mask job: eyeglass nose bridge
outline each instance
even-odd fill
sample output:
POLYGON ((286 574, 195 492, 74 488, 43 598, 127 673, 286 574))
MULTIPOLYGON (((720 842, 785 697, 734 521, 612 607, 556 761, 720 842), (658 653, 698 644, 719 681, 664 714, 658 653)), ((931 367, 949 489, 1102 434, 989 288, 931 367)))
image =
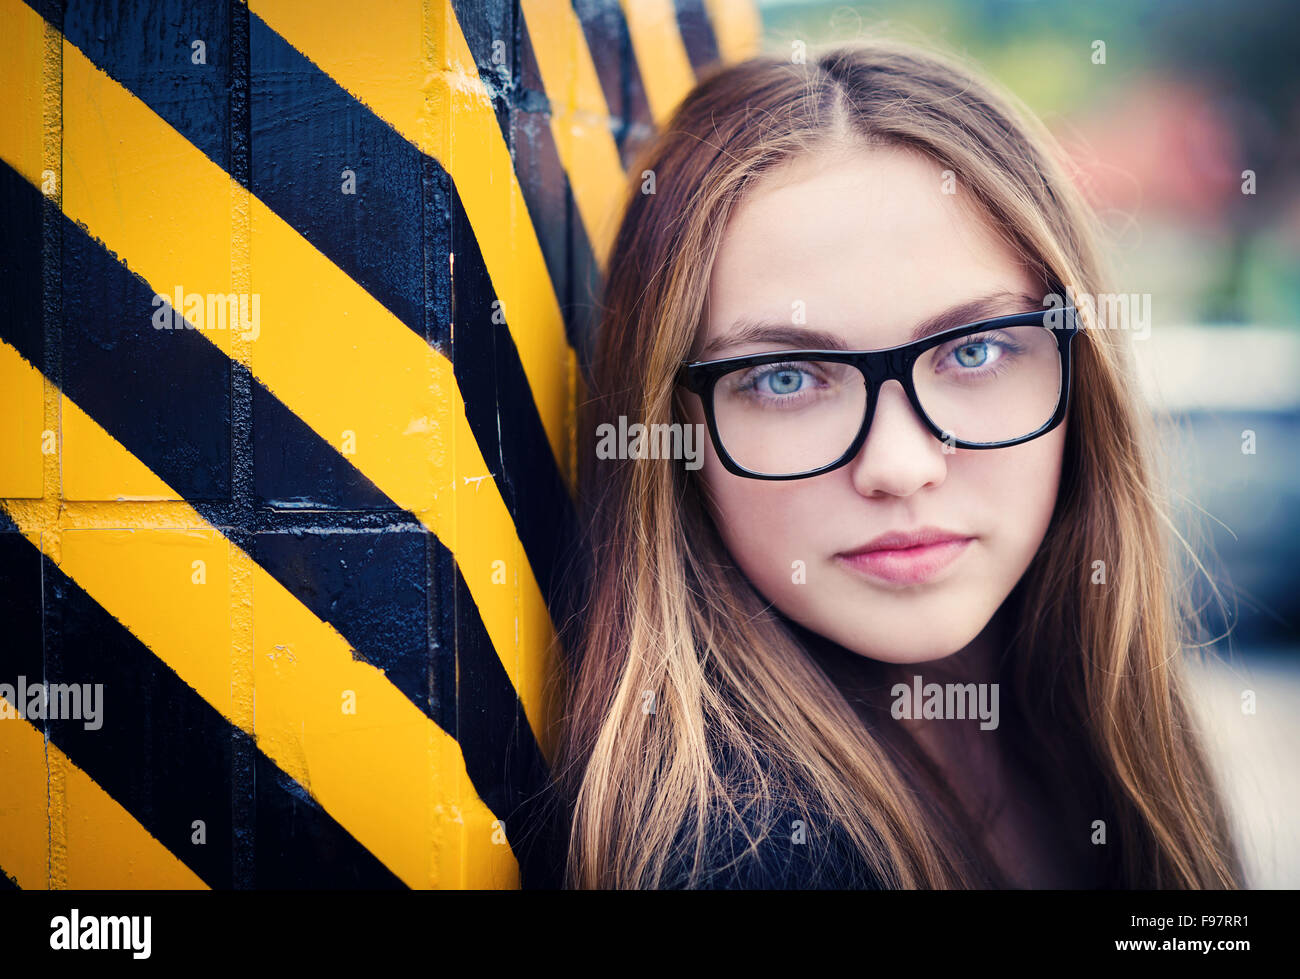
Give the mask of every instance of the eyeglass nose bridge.
POLYGON ((879 397, 885 383, 891 380, 897 381, 909 406, 923 426, 937 439, 943 441, 944 437, 920 405, 911 378, 911 373, 918 355, 914 352, 895 350, 862 352, 855 359, 855 363, 867 381, 866 399, 862 424, 849 452, 850 457, 856 457, 865 443, 872 427, 879 402, 879 397))
POLYGON ((915 354, 894 350, 861 353, 857 359, 857 365, 862 371, 873 389, 878 391, 885 382, 892 379, 899 380, 906 391, 909 386, 910 374, 915 358, 915 354))

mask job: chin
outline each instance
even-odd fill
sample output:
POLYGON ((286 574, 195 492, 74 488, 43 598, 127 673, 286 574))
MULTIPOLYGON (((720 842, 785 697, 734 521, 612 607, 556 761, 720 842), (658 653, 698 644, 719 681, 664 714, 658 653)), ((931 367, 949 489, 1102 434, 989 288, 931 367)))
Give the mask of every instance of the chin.
POLYGON ((880 662, 895 664, 918 664, 939 661, 956 653, 961 647, 948 644, 908 647, 901 647, 897 644, 892 644, 886 647, 848 647, 854 652, 864 657, 880 662))
POLYGON ((828 631, 814 625, 809 627, 857 654, 877 661, 898 664, 926 663, 941 660, 958 652, 970 643, 980 632, 981 624, 976 623, 973 628, 934 628, 936 623, 912 620, 906 626, 882 629, 878 619, 874 622, 863 622, 860 627, 851 632, 845 631, 842 622, 839 627, 828 631))

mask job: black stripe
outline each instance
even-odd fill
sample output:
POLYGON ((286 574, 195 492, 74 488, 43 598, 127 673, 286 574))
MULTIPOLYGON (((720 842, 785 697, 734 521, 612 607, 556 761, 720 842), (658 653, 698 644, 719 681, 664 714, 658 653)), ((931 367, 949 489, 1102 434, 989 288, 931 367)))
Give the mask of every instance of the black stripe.
MULTIPOLYGON (((401 509, 374 485, 370 480, 296 415, 290 411, 256 379, 251 377, 253 488, 258 505, 284 510, 371 511, 392 511, 401 509)), ((334 521, 343 515, 335 513, 325 516, 317 513, 313 519, 334 521)), ((235 365, 237 374, 243 367, 235 365)))
POLYGON ((63 35, 99 67, 133 93, 224 170, 231 171, 231 117, 229 91, 232 81, 232 39, 231 8, 238 5, 210 0, 154 0, 147 4, 70 3, 60 21, 49 16, 51 4, 27 0, 31 7, 61 29, 63 35), (205 64, 194 64, 196 40, 204 43, 205 64))
POLYGON ((47 737, 209 886, 271 888, 400 887, 405 886, 257 748, 251 736, 233 726, 43 555, 33 567, 34 546, 13 534, 0 534, 4 588, 29 588, 31 579, 37 582, 44 600, 3 625, 31 632, 26 621, 34 610, 43 610, 45 649, 29 640, 8 644, 3 656, 6 683, 22 675, 30 683, 103 684, 98 729, 88 731, 85 720, 59 718, 39 723, 47 737), (252 878, 235 877, 236 849, 243 844, 255 849, 252 878), (251 794, 252 821, 237 823, 232 817, 240 793, 251 794), (204 822, 206 843, 193 843, 194 821, 204 822))
MULTIPOLYGON (((626 22, 619 4, 598 0, 572 0, 573 11, 581 26, 612 122, 621 128, 625 125, 624 114, 625 89, 623 75, 625 70, 619 41, 627 32, 626 22)), ((630 70, 638 71, 634 63, 630 70)))
MULTIPOLYGON (((5 637, 5 648, 29 651, 38 663, 43 654, 43 642, 41 626, 41 558, 36 549, 22 536, 4 508, 0 506, 0 627, 5 637)), ((18 889, 17 881, 0 868, 0 890, 18 889)), ((0 675, 0 683, 16 686, 17 678, 9 669, 0 675)), ((22 723, 11 718, 0 723, 22 723)), ((29 678, 39 682, 40 674, 29 678)), ((10 654, 2 653, 6 660, 10 654)), ((44 798, 40 802, 44 809, 44 798)))
POLYGON ((523 22, 516 3, 489 3, 452 0, 453 12, 489 97, 500 128, 513 156, 514 146, 510 124, 510 101, 517 86, 516 74, 517 54, 515 43, 517 24, 523 22))
POLYGON ((465 405, 468 422, 474 431, 491 430, 499 433, 499 438, 480 445, 486 462, 495 475, 548 608, 554 609, 561 598, 556 592, 556 576, 561 546, 575 534, 575 513, 558 471, 550 462, 553 457, 548 440, 528 423, 536 409, 526 393, 526 380, 504 323, 494 323, 494 291, 473 230, 449 179, 430 180, 431 199, 440 202, 450 214, 457 272, 452 281, 452 319, 457 325, 451 344, 458 382, 481 395, 465 405))
MULTIPOLYGON (((0 618, 7 648, 28 652, 39 661, 43 647, 42 629, 41 562, 40 554, 14 526, 4 509, 0 508, 0 536, 0 605, 0 618)), ((17 677, 0 673, 0 683, 13 684, 17 677)), ((39 679, 39 669, 32 679, 39 679)))
POLYGON ((384 529, 332 533, 307 530, 256 534, 253 559, 298 596, 321 618, 335 626, 364 660, 382 669, 390 682, 449 734, 456 732, 454 663, 449 655, 430 656, 428 574, 425 537, 433 536, 419 529, 394 530, 384 529))
POLYGON ((519 18, 519 78, 517 96, 510 109, 513 124, 509 131, 518 134, 512 146, 516 172, 554 282, 565 284, 560 299, 570 344, 574 347, 581 363, 590 363, 601 284, 601 274, 582 214, 575 202, 569 178, 561 162, 550 124, 551 109, 526 23, 519 18), (554 269, 568 271, 557 278, 554 269))
POLYGON ((718 60, 719 54, 717 41, 714 30, 702 0, 675 0, 675 4, 680 32, 691 64, 697 75, 714 64, 718 60))
MULTIPOLYGON (((5 339, 28 361, 39 370, 45 366, 46 348, 42 330, 44 321, 43 302, 44 264, 42 258, 43 212, 57 212, 31 184, 19 177, 15 180, 0 179, 0 212, 5 216, 0 223, 0 323, 5 331, 5 339)), ((6 172, 14 172, 5 164, 6 172)))
POLYGON ((249 14, 250 37, 252 192, 412 330, 428 339, 423 291, 427 280, 447 271, 434 252, 425 255, 421 209, 421 153, 398 133, 363 106, 256 16, 249 14), (345 193, 345 171, 351 176, 352 193, 345 193))
POLYGON ((553 882, 548 815, 544 808, 548 772, 523 709, 491 645, 467 585, 449 552, 432 538, 430 559, 438 594, 454 597, 438 607, 437 633, 453 641, 459 670, 456 737, 464 755, 468 774, 485 805, 502 819, 508 840, 520 866, 521 878, 531 882, 553 882))
MULTIPOLYGON (((229 359, 195 331, 182 328, 157 330, 151 317, 171 307, 153 306, 154 293, 143 281, 125 271, 78 224, 63 219, 63 391, 188 501, 229 500, 231 475, 231 375, 229 359)), ((6 168, 7 181, 22 179, 6 168)))
POLYGON ((573 0, 574 9, 582 25, 615 127, 614 133, 624 171, 630 169, 637 149, 656 131, 625 16, 620 5, 599 0, 573 0))

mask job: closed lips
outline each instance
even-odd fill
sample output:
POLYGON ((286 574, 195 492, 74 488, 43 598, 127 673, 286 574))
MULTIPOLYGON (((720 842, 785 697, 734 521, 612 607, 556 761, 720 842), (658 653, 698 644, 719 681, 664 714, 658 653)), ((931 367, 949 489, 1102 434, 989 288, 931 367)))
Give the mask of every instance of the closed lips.
POLYGON ((918 530, 901 532, 890 532, 879 536, 862 546, 851 551, 841 552, 845 557, 885 550, 904 550, 970 539, 970 535, 933 528, 923 528, 918 530))
POLYGON ((882 535, 857 550, 837 555, 839 560, 860 574, 894 586, 920 585, 936 578, 958 559, 966 550, 973 537, 930 528, 919 531, 882 535))

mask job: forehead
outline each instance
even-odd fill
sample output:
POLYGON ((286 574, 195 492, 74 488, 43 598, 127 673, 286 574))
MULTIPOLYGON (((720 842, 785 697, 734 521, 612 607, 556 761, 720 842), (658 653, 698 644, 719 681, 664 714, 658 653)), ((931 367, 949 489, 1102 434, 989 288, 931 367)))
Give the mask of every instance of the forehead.
POLYGON ((1009 246, 996 235, 962 196, 971 193, 958 178, 927 157, 903 149, 876 146, 802 157, 759 180, 732 213, 710 276, 704 344, 727 334, 736 320, 785 322, 836 333, 852 348, 873 349, 903 343, 919 322, 951 306, 997 291, 1040 292, 1009 246))

